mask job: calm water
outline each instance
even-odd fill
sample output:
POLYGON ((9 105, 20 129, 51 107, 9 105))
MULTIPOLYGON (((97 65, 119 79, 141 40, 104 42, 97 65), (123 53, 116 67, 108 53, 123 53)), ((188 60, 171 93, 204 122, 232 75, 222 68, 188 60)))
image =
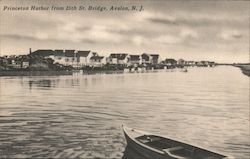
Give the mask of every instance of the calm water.
POLYGON ((51 77, 0 77, 0 158, 20 157, 97 158, 137 158, 128 150, 120 124, 171 137, 234 156, 240 159, 249 159, 250 154, 249 95, 249 77, 242 74, 239 68, 226 66, 211 68, 190 68, 187 73, 176 70, 170 70, 151 73, 103 74, 93 75, 82 75, 51 77))

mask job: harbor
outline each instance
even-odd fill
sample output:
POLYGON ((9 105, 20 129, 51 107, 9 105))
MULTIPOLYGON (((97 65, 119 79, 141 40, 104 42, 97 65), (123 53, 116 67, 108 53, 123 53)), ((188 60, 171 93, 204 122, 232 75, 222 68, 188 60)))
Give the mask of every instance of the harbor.
POLYGON ((0 153, 2 158, 84 158, 123 158, 130 159, 142 157, 128 147, 122 130, 122 124, 152 133, 170 137, 186 143, 191 143, 232 156, 236 158, 249 159, 249 131, 248 127, 249 121, 249 86, 249 77, 242 74, 239 68, 231 66, 218 66, 213 68, 205 67, 190 67, 187 73, 171 70, 143 73, 104 74, 60 76, 26 76, 0 77, 1 92, 0 97, 1 104, 0 119, 1 138, 0 153))

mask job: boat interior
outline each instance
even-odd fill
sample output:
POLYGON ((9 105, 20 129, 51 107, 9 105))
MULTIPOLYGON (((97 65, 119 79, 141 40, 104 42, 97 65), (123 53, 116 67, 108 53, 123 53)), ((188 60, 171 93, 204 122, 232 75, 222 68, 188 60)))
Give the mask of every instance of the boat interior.
POLYGON ((148 146, 158 150, 162 151, 166 153, 166 155, 174 156, 186 159, 223 159, 225 156, 200 148, 190 145, 184 143, 169 139, 158 136, 152 135, 144 135, 136 138, 136 140, 148 146))

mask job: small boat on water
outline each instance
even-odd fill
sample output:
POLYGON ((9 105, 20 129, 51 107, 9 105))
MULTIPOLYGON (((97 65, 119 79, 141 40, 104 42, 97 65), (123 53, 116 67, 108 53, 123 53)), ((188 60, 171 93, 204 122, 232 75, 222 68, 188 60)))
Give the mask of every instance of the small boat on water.
POLYGON ((137 152, 144 157, 148 159, 233 159, 232 157, 228 157, 225 155, 220 154, 206 149, 191 145, 175 140, 155 135, 149 133, 124 126, 122 126, 127 143, 127 147, 128 146, 133 149, 137 152))

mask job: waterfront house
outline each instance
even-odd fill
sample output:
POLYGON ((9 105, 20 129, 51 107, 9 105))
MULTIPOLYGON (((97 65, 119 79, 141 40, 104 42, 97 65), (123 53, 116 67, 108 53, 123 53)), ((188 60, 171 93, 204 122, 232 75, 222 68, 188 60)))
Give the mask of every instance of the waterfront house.
POLYGON ((209 63, 208 61, 200 61, 201 65, 201 66, 206 67, 210 64, 209 63))
POLYGON ((143 66, 144 65, 146 65, 151 63, 151 58, 152 58, 149 54, 143 53, 141 56, 143 66))
POLYGON ((211 61, 209 61, 208 64, 210 67, 214 67, 215 66, 215 62, 211 61))
POLYGON ((164 65, 169 66, 176 66, 177 65, 177 61, 174 59, 168 59, 168 58, 164 60, 163 63, 164 65))
POLYGON ((24 67, 24 69, 29 67, 29 61, 22 61, 22 65, 21 63, 22 67, 23 69, 24 67))
POLYGON ((150 54, 151 58, 151 62, 150 60, 151 64, 156 65, 160 63, 160 58, 159 54, 150 54))
POLYGON ((77 59, 77 63, 78 67, 82 67, 90 64, 90 59, 94 54, 90 51, 77 51, 76 54, 77 59))
POLYGON ((196 65, 195 61, 186 61, 185 64, 187 66, 195 66, 196 65))
POLYGON ((22 62, 19 60, 13 60, 12 63, 12 67, 16 69, 18 69, 22 68, 22 62))
POLYGON ((209 63, 211 62, 208 61, 198 61, 196 64, 197 66, 202 67, 206 67, 210 65, 209 63))
POLYGON ((2 57, 0 57, 0 70, 5 70, 7 68, 8 64, 8 57, 6 56, 2 57))
POLYGON ((142 64, 142 59, 140 55, 129 55, 129 57, 128 64, 126 65, 131 66, 135 66, 135 67, 141 64, 142 64))
POLYGON ((177 62, 177 65, 182 66, 186 65, 185 64, 185 60, 181 59, 180 58, 177 62))
POLYGON ((3 56, 5 57, 0 57, 0 70, 6 70, 7 68, 8 63, 7 56, 3 56))
POLYGON ((125 65, 127 64, 129 59, 129 55, 125 53, 112 53, 107 59, 107 63, 112 64, 116 64, 125 65))
POLYGON ((25 69, 29 67, 30 63, 30 57, 27 55, 19 55, 17 59, 18 60, 21 62, 21 68, 25 69))
POLYGON ((156 65, 160 63, 160 58, 159 54, 151 54, 143 53, 141 56, 142 60, 142 64, 146 65, 151 64, 156 65))
POLYGON ((93 55, 95 56, 90 57, 90 62, 89 66, 94 67, 102 67, 106 62, 106 61, 104 57, 105 56, 100 56, 96 54, 93 55))
POLYGON ((198 61, 197 63, 196 61, 196 66, 200 67, 204 65, 202 61, 198 61))
POLYGON ((16 68, 21 68, 21 63, 19 59, 18 61, 18 58, 14 55, 12 55, 8 57, 7 61, 7 65, 8 67, 18 69, 16 68))
POLYGON ((55 61, 53 62, 64 65, 66 64, 65 59, 65 55, 64 50, 54 50, 54 55, 49 57, 51 58, 55 61))
POLYGON ((65 65, 70 65, 74 67, 76 67, 77 63, 76 55, 75 50, 65 50, 65 65))

